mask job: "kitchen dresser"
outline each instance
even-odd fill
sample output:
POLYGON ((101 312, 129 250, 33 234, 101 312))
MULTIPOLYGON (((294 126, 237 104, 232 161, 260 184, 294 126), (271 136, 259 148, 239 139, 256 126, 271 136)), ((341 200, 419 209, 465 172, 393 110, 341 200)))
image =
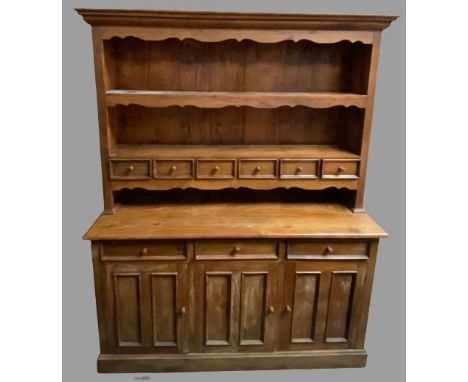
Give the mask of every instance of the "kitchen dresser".
POLYGON ((391 16, 187 12, 80 9, 76 10, 92 27, 104 204, 104 210, 83 238, 91 241, 100 345, 98 372, 159 372, 348 367, 364 367, 367 359, 364 343, 378 243, 386 234, 364 211, 363 201, 381 33, 397 17, 391 16))

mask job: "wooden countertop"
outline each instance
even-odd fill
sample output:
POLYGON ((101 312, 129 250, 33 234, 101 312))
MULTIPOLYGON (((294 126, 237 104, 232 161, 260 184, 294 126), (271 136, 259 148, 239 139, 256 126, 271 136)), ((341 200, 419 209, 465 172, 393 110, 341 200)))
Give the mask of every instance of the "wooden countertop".
POLYGON ((85 240, 122 240, 167 239, 238 238, 334 238, 338 239, 375 238, 387 237, 387 233, 365 213, 354 213, 344 206, 337 204, 277 203, 240 203, 230 204, 219 203, 215 204, 178 204, 121 206, 111 215, 100 215, 84 236, 85 240))

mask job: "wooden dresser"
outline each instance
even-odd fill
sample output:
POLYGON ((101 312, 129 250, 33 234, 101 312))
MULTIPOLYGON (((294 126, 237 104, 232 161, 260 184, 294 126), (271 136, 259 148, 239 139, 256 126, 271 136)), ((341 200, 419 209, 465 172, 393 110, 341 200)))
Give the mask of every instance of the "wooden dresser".
POLYGON ((99 372, 145 372, 351 367, 365 367, 367 357, 364 342, 378 243, 386 234, 363 210, 363 199, 381 33, 396 17, 392 16, 205 13, 77 9, 92 29, 99 121, 104 210, 84 237, 91 241, 100 343, 99 372))

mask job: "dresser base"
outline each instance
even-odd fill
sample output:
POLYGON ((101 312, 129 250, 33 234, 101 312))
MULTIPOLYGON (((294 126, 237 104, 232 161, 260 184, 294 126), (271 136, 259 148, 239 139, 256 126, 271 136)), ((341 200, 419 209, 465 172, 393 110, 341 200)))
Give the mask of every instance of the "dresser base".
POLYGON ((366 350, 316 350, 318 351, 299 352, 251 353, 247 354, 229 353, 218 353, 204 354, 196 353, 181 355, 163 355, 121 354, 117 355, 101 354, 97 359, 98 373, 126 373, 149 372, 183 372, 206 371, 241 370, 301 369, 365 367, 367 358, 366 350))

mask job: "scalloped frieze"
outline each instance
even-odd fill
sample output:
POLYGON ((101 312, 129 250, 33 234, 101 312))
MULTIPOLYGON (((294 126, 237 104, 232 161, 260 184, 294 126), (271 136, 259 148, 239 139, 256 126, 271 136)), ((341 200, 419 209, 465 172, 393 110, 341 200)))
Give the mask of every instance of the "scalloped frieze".
POLYGON ((233 29, 221 29, 167 28, 122 27, 115 27, 109 28, 103 27, 101 31, 101 39, 108 40, 114 38, 127 38, 132 37, 147 41, 161 41, 173 38, 180 40, 193 39, 202 42, 208 42, 212 43, 230 40, 235 40, 239 42, 246 40, 251 40, 260 43, 276 43, 284 41, 289 41, 298 42, 303 40, 321 44, 331 44, 343 41, 348 41, 352 43, 360 42, 366 44, 372 44, 374 36, 374 32, 362 31, 339 31, 317 30, 279 30, 233 29))
POLYGON ((191 106, 205 108, 220 108, 229 106, 238 107, 248 106, 258 108, 267 108, 290 107, 302 106, 316 108, 326 108, 337 106, 365 108, 367 105, 367 96, 358 94, 348 93, 307 93, 267 92, 263 93, 259 92, 202 92, 168 91, 148 91, 126 90, 111 90, 106 92, 107 100, 107 106, 112 107, 118 105, 138 105, 148 107, 165 107, 178 106, 182 107, 191 106))
POLYGON ((250 185, 251 180, 211 180, 207 179, 201 180, 176 180, 167 179, 163 180, 149 180, 145 181, 131 180, 111 180, 111 187, 113 191, 120 191, 126 189, 133 190, 140 189, 156 191, 160 191, 178 189, 185 190, 189 189, 206 190, 240 189, 269 190, 273 190, 278 188, 291 189, 297 188, 304 190, 323 190, 331 188, 353 190, 357 190, 357 180, 325 180, 321 179, 307 180, 295 180, 267 179, 257 180, 255 185, 250 185))

